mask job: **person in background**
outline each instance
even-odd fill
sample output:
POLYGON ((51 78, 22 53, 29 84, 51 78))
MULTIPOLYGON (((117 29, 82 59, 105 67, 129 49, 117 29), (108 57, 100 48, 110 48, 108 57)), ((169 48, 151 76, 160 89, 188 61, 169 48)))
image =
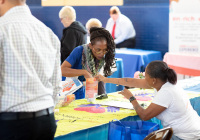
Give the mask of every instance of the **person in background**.
POLYGON ((78 21, 76 21, 76 12, 74 8, 70 6, 66 6, 62 8, 59 13, 59 17, 64 27, 63 31, 63 35, 61 39, 61 63, 65 62, 64 61, 70 54, 74 48, 80 45, 88 43, 87 42, 87 32, 84 26, 78 21))
POLYGON ((101 21, 96 18, 92 18, 88 20, 86 24, 86 28, 88 32, 87 41, 87 43, 90 43, 90 35, 89 31, 91 27, 102 27, 102 25, 101 21))
POLYGON ((116 48, 134 48, 135 46, 135 40, 136 32, 130 19, 121 13, 118 7, 114 6, 110 8, 110 17, 107 22, 106 27, 106 28, 111 34, 114 39, 115 45, 116 43, 116 48))
MULTIPOLYGON (((79 80, 83 82, 86 78, 90 78, 98 74, 99 70, 104 66, 103 72, 106 77, 112 74, 111 69, 114 64, 115 56, 115 46, 114 41, 112 37, 108 31, 106 29, 97 27, 93 27, 91 28, 90 29, 90 43, 79 46, 75 48, 67 59, 63 63, 61 66, 62 76, 68 77, 72 77, 79 76, 79 80)), ((75 92, 76 99, 80 99, 85 97, 85 93, 84 88, 81 88, 75 92)), ((105 92, 104 83, 103 86, 101 81, 98 85, 98 95, 102 94, 106 95, 105 92)))
POLYGON ((57 36, 46 26, 32 15, 30 9, 26 4, 26 0, 0 0, 0 140, 53 140, 56 129, 56 124, 53 111, 57 95, 61 93, 62 89, 60 85, 61 80, 60 57, 60 42, 57 36))
POLYGON ((200 118, 197 113, 193 108, 187 95, 180 87, 176 86, 177 80, 177 76, 174 70, 168 67, 166 63, 162 61, 153 61, 149 63, 145 71, 145 79, 125 78, 106 78, 101 75, 96 76, 97 79, 106 83, 112 83, 131 87, 144 88, 148 89, 149 88, 154 88, 156 91, 154 98, 151 104, 145 109, 140 106, 136 99, 131 92, 127 89, 125 89, 119 93, 125 96, 132 104, 137 113, 142 120, 148 120, 155 117, 161 120, 163 127, 172 127, 173 131, 173 135, 171 140, 196 140, 200 139, 200 118))

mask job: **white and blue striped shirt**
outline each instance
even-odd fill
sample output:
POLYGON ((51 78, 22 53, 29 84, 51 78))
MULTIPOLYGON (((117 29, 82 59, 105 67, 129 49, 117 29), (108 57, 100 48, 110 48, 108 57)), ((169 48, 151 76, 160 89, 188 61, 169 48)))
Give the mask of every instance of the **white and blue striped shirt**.
POLYGON ((50 107, 54 106, 54 102, 57 94, 61 93, 61 80, 60 57, 60 42, 56 35, 47 27, 41 22, 32 15, 28 6, 24 5, 25 6, 17 6, 12 8, 3 15, 0 19, 0 112, 32 112, 44 109, 50 107))

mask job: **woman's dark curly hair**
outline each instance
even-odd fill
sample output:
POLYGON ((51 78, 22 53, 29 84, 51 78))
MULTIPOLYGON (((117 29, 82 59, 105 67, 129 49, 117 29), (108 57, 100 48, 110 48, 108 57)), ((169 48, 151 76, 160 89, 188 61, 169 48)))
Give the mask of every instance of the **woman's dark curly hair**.
POLYGON ((90 29, 90 41, 93 46, 97 41, 99 41, 106 40, 107 42, 107 47, 108 51, 105 56, 104 75, 106 76, 106 77, 111 75, 112 73, 111 69, 115 63, 115 50, 116 46, 114 42, 114 40, 110 33, 105 29, 101 27, 93 27, 91 28, 90 29))

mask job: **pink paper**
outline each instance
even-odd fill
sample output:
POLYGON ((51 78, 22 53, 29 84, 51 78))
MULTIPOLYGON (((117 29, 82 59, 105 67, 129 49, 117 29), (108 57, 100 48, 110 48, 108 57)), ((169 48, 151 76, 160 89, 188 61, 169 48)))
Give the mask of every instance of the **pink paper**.
POLYGON ((141 101, 151 101, 153 99, 151 97, 147 96, 135 96, 136 100, 141 101))

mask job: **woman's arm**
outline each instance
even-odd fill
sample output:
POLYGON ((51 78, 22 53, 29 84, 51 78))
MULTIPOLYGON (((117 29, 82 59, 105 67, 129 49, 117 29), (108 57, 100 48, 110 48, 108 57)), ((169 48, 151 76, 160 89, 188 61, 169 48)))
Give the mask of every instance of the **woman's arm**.
MULTIPOLYGON (((136 111, 136 112, 142 120, 146 120, 145 121, 157 116, 158 115, 166 109, 165 107, 152 103, 149 105, 147 109, 145 109, 142 107, 140 105, 137 101, 136 99, 131 102, 133 106, 136 111)), ((127 89, 125 89, 121 92, 118 93, 123 95, 128 99, 133 96, 131 92, 127 89)))
POLYGON ((107 78, 99 74, 100 75, 95 76, 96 79, 100 81, 103 81, 105 83, 111 83, 115 84, 120 85, 131 87, 142 88, 148 89, 152 88, 150 87, 146 84, 145 79, 128 78, 107 78))
POLYGON ((61 66, 62 76, 68 77, 83 76, 86 78, 90 78, 93 76, 86 70, 78 69, 74 69, 70 68, 73 66, 67 61, 64 61, 61 66))

